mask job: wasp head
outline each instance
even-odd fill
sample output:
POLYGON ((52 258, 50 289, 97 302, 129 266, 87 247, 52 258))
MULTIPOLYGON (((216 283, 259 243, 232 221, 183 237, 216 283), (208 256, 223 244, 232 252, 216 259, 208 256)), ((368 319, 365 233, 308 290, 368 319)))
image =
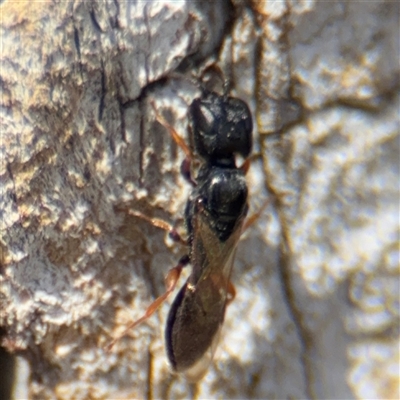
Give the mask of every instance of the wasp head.
POLYGON ((190 112, 194 146, 196 152, 205 160, 214 165, 226 165, 230 166, 234 165, 234 155, 238 154, 244 158, 248 157, 250 153, 252 145, 252 120, 249 108, 244 102, 239 99, 230 97, 220 96, 212 92, 208 92, 200 98, 195 99, 190 106, 190 112))

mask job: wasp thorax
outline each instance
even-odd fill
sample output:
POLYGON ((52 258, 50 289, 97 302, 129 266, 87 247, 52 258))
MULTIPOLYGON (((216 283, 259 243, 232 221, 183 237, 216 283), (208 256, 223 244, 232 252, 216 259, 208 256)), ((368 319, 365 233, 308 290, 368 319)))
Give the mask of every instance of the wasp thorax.
POLYGON ((210 213, 216 216, 224 216, 235 217, 243 213, 243 208, 246 204, 248 191, 244 177, 236 170, 223 173, 213 177, 210 184, 207 189, 207 208, 210 213))

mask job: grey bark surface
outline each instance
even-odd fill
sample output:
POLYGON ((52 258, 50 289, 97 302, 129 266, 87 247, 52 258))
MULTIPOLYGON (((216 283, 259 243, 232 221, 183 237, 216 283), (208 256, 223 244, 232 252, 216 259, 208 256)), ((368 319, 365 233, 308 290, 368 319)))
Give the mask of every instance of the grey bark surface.
POLYGON ((30 2, 3 1, 0 5, 2 42, 0 80, 1 101, 0 138, 1 231, 0 242, 0 308, 1 346, 18 357, 14 398, 51 399, 215 399, 352 399, 399 399, 399 128, 399 4, 394 2, 235 2, 30 2), (194 386, 169 372, 164 351, 163 333, 169 302, 107 352, 104 347, 132 321, 140 317, 152 300, 164 291, 164 275, 187 249, 168 241, 164 232, 127 213, 131 209, 181 225, 185 203, 191 189, 178 171, 184 155, 157 119, 152 105, 187 139, 187 108, 200 89, 182 73, 200 75, 202 70, 215 62, 232 82, 232 94, 248 102, 254 115, 256 157, 248 174, 251 213, 258 211, 267 198, 269 203, 239 243, 232 280, 238 295, 227 311, 220 344, 206 376, 194 386))

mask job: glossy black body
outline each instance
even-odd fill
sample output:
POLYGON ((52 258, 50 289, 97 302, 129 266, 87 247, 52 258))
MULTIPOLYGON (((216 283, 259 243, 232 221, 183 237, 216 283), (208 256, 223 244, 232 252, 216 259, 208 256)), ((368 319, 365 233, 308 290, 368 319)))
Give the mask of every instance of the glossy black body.
POLYGON ((185 220, 188 233, 190 250, 189 257, 193 269, 191 274, 173 302, 169 314, 165 333, 167 353, 171 366, 175 371, 187 373, 189 379, 195 379, 204 372, 212 358, 219 331, 224 319, 230 275, 236 246, 242 231, 242 226, 248 210, 247 199, 248 192, 243 170, 235 165, 235 155, 240 154, 244 159, 249 156, 252 145, 252 121, 250 112, 246 104, 241 100, 208 92, 201 97, 193 101, 190 110, 193 150, 203 161, 196 178, 197 185, 193 189, 186 206, 185 220))
POLYGON ((193 143, 195 152, 209 164, 214 166, 221 165, 226 165, 235 168, 234 155, 239 154, 244 158, 248 157, 251 151, 252 145, 252 120, 250 111, 247 105, 241 100, 236 98, 221 96, 211 92, 204 95, 200 98, 194 100, 190 107, 190 115, 193 137, 193 143))

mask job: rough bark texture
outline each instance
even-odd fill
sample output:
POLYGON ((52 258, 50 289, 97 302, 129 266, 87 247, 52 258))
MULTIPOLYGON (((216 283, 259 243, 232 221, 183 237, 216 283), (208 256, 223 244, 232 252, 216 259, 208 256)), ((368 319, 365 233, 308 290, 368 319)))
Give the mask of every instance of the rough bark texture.
POLYGON ((0 162, 1 206, 0 324, 4 332, 1 345, 18 356, 15 398, 60 399, 295 398, 336 399, 365 398, 399 399, 399 109, 399 4, 394 2, 249 2, 136 2, 4 2, 0 4, 2 45, 0 78, 1 102, 0 162), (187 135, 187 106, 199 91, 189 79, 177 77, 177 69, 198 73, 213 57, 232 82, 233 93, 248 102, 255 115, 255 151, 261 153, 248 174, 252 211, 259 209, 266 197, 271 201, 239 245, 233 278, 238 295, 228 309, 219 349, 206 377, 196 385, 188 385, 182 377, 171 375, 166 364, 162 338, 168 305, 106 353, 104 346, 130 322, 139 317, 153 298, 163 292, 163 277, 187 249, 165 242, 165 233, 128 214, 130 208, 171 221, 180 220, 190 188, 178 173, 183 154, 156 119, 151 103, 169 120, 183 137, 187 135))

